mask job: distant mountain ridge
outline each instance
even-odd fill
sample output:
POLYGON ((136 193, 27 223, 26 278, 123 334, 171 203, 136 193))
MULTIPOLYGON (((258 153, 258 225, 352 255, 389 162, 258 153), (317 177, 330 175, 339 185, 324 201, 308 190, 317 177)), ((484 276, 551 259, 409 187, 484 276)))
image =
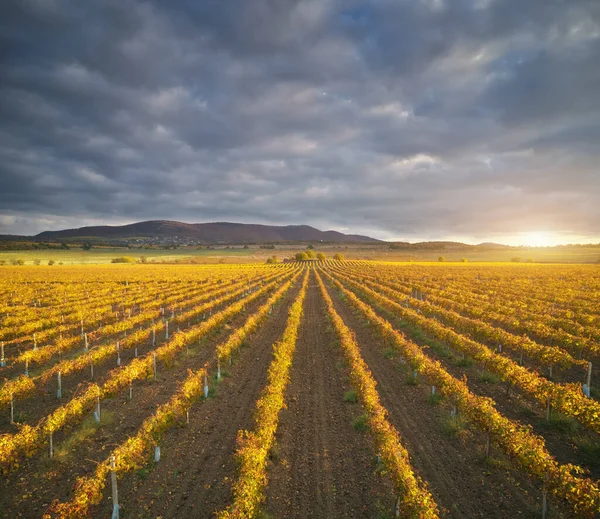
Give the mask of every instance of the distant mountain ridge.
POLYGON ((44 231, 35 236, 35 240, 59 240, 81 238, 99 238, 109 240, 139 238, 167 238, 191 239, 206 244, 229 243, 253 243, 307 241, 342 242, 379 242, 381 241, 367 236, 340 233, 336 231, 322 231, 307 225, 298 225, 278 226, 222 222, 202 223, 191 224, 173 221, 161 220, 141 222, 119 226, 92 226, 56 231, 44 231))

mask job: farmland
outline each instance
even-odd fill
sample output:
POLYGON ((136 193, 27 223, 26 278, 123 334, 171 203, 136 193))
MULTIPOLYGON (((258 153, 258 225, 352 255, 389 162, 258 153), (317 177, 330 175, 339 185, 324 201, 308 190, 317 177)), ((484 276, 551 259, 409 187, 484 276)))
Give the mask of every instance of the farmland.
MULTIPOLYGON (((0 248, 0 268, 16 263, 29 266, 53 264, 56 269, 62 266, 109 264, 116 259, 125 257, 132 263, 139 262, 155 263, 224 264, 264 263, 266 259, 274 255, 281 259, 294 257, 297 252, 305 250, 308 243, 237 246, 218 245, 210 247, 183 247, 175 249, 111 247, 95 246, 90 250, 81 249, 81 244, 72 244, 68 250, 61 250, 56 243, 54 248, 32 248, 35 244, 14 244, 15 250, 0 248), (26 250, 19 247, 30 247, 26 250)), ((437 262, 441 255, 447 262, 501 262, 546 263, 599 264, 600 260, 600 248, 595 246, 521 247, 508 247, 490 248, 464 245, 422 244, 422 248, 416 244, 408 248, 393 248, 386 242, 374 244, 346 243, 315 243, 316 247, 329 258, 341 252, 346 259, 376 261, 405 262, 437 262)))
POLYGON ((390 263, 351 260, 278 264, 172 265, 7 266, 0 268, 0 340, 3 344, 0 381, 0 516, 32 518, 109 517, 111 513, 124 518, 218 517, 223 518, 264 517, 276 518, 509 517, 600 517, 600 278, 597 265, 467 264, 390 263))

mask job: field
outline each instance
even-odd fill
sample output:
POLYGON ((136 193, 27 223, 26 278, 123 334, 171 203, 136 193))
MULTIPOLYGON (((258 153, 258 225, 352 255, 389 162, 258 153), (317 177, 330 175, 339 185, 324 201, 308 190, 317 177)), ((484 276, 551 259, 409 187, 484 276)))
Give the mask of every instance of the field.
POLYGON ((173 518, 177 517, 222 518, 413 518, 600 517, 600 277, 597 265, 393 263, 351 260, 281 264, 24 266, 0 268, 0 339, 3 343, 0 382, 0 517, 45 518, 173 518))
MULTIPOLYGON (((241 246, 217 246, 211 249, 192 247, 184 247, 176 249, 159 249, 93 247, 91 250, 84 250, 79 246, 71 246, 70 250, 50 249, 26 250, 0 250, 0 265, 10 265, 14 261, 22 261, 24 265, 33 266, 38 262, 42 266, 47 265, 49 261, 53 261, 55 267, 77 265, 110 264, 113 259, 127 256, 138 263, 143 256, 148 263, 171 263, 222 264, 263 263, 271 256, 275 255, 281 260, 285 258, 293 258, 298 251, 305 250, 307 244, 276 245, 274 249, 267 249, 253 244, 245 248, 241 246)), ((346 259, 376 261, 407 262, 437 262, 441 255, 448 262, 460 262, 464 257, 469 263, 484 262, 510 262, 518 257, 521 262, 548 263, 600 263, 600 247, 586 246, 530 247, 495 249, 467 249, 456 247, 417 248, 409 250, 391 250, 388 243, 376 244, 318 244, 314 246, 330 259, 338 252, 343 254, 346 259)))
POLYGON ((143 256, 150 262, 174 262, 193 259, 201 263, 217 263, 221 262, 232 263, 264 262, 269 255, 266 251, 258 257, 254 257, 257 251, 243 248, 229 249, 202 250, 184 249, 169 250, 161 249, 135 249, 131 250, 124 248, 93 248, 88 251, 73 247, 68 250, 47 249, 43 250, 24 250, 0 251, 0 260, 4 260, 6 265, 10 265, 12 260, 22 260, 25 265, 33 265, 37 259, 41 265, 47 265, 49 260, 56 262, 54 266, 67 265, 110 264, 114 258, 129 257, 138 262, 143 256))

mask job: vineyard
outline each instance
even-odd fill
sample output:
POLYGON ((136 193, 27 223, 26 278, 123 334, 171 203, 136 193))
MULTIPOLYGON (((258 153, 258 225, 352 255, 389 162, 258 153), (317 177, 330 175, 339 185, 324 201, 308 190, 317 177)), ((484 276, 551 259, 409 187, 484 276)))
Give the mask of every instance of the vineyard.
POLYGON ((269 265, 133 265, 53 267, 3 267, 0 274, 0 517, 45 518, 309 518, 413 518, 600 517, 600 273, 595 265, 461 264, 384 263, 360 261, 304 261, 269 265))

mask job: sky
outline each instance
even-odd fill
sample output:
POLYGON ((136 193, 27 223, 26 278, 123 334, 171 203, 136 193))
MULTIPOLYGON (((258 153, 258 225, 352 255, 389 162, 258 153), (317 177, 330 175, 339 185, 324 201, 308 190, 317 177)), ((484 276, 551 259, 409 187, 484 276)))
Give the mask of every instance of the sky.
POLYGON ((224 221, 281 225, 299 224, 402 241, 441 240, 540 244, 600 242, 600 2, 596 0, 287 0, 23 0, 0 2, 0 233, 21 234, 98 224, 122 224, 155 218, 189 222, 224 221))

